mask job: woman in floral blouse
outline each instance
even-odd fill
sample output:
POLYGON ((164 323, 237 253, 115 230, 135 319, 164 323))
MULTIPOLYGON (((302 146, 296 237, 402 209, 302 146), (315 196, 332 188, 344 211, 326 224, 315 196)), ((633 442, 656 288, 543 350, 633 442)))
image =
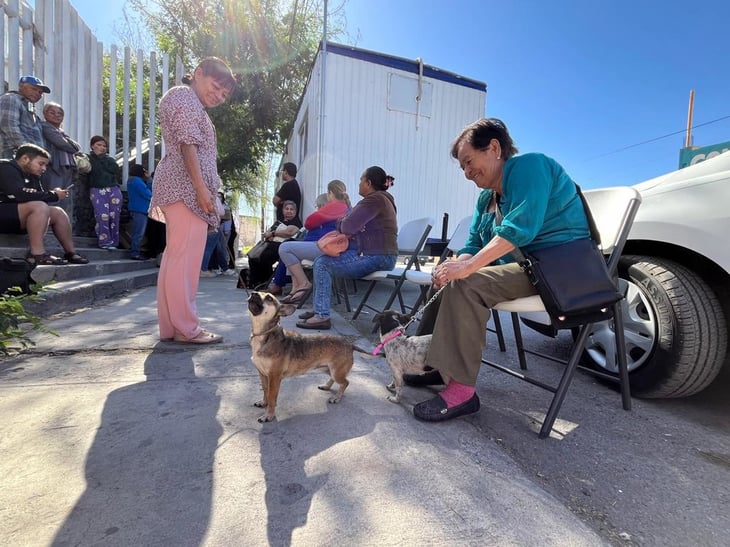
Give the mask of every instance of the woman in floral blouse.
POLYGON ((166 224, 167 243, 160 268, 157 295, 160 339, 186 343, 205 344, 222 341, 222 336, 207 331, 201 327, 197 315, 195 301, 207 231, 217 229, 222 211, 216 201, 216 196, 221 184, 217 169, 217 147, 215 129, 206 111, 225 102, 235 88, 236 81, 229 67, 222 60, 212 57, 202 60, 193 73, 183 79, 184 86, 173 87, 162 98, 160 104, 160 120, 167 153, 156 168, 149 217, 166 224))

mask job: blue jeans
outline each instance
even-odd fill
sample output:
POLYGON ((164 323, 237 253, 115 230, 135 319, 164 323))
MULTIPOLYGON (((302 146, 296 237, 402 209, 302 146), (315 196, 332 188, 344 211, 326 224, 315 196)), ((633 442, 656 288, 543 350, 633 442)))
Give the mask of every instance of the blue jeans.
POLYGON ((215 252, 218 264, 222 271, 226 271, 228 268, 228 256, 224 246, 219 244, 222 240, 222 235, 220 231, 217 231, 212 233, 208 233, 207 237, 202 261, 201 270, 208 270, 210 259, 215 252))
POLYGON ((131 250, 131 256, 141 256, 141 242, 146 230, 148 215, 145 213, 134 211, 130 211, 130 215, 132 219, 131 250))
POLYGON ((338 257, 322 255, 315 259, 313 268, 314 290, 314 312, 317 317, 329 319, 332 293, 332 276, 351 279, 358 279, 377 270, 390 270, 394 268, 397 259, 397 255, 360 255, 354 250, 347 250, 338 257))
POLYGON ((274 272, 274 276, 272 280, 272 284, 283 287, 292 280, 288 274, 287 276, 287 268, 285 264, 280 260, 274 272))

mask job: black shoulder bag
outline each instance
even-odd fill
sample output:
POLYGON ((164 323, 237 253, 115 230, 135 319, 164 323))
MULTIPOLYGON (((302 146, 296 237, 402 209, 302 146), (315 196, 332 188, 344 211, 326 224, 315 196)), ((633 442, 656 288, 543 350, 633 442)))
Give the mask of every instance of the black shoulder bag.
POLYGON ((609 274, 605 258, 599 248, 600 236, 587 203, 577 183, 577 192, 582 202, 589 226, 591 235, 590 239, 581 239, 525 253, 516 248, 512 253, 537 290, 542 300, 555 328, 565 329, 609 319, 614 315, 612 305, 624 297, 617 289, 616 282, 609 274))

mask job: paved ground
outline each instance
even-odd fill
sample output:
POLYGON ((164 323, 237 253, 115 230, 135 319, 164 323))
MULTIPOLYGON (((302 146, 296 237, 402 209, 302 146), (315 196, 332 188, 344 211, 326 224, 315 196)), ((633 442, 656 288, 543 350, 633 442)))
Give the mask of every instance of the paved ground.
MULTIPOLYGON (((230 278, 203 279, 197 305, 204 323, 226 337, 224 344, 199 348, 157 341, 154 289, 143 289, 113 303, 50 321, 59 338, 41 335, 33 352, 0 363, 0 474, 0 542, 4 545, 513 545, 726 545, 729 532, 730 427, 728 421, 727 379, 695 399, 661 402, 636 400, 632 413, 621 411, 618 394, 581 374, 568 396, 552 439, 538 440, 536 433, 548 394, 488 369, 483 370, 477 387, 484 406, 480 414, 445 424, 423 424, 412 419, 411 406, 431 395, 427 390, 407 389, 402 406, 385 401, 389 371, 384 360, 357 358, 347 395, 340 405, 328 405, 317 373, 284 381, 275 423, 257 424, 259 410, 250 405, 260 394, 258 376, 250 362, 249 322, 244 303, 245 295, 230 278)), ((337 333, 356 337, 369 331, 369 316, 350 324, 341 305, 333 323, 337 333)), ((539 373, 555 376, 552 365, 541 365, 539 373)), ((512 353, 494 355, 513 362, 512 353)))

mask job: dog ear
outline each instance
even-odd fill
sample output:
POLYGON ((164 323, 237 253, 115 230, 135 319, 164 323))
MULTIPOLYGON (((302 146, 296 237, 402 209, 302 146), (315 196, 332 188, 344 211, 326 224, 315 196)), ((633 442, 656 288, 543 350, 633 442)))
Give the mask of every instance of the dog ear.
POLYGON ((378 323, 383 315, 385 314, 381 313, 378 313, 373 316, 372 323, 378 323))
POLYGON ((297 309, 295 305, 291 304, 281 304, 281 305, 278 311, 278 315, 281 317, 285 317, 293 314, 296 310, 297 309))
POLYGON ((412 315, 408 314, 404 314, 396 312, 393 312, 393 314, 402 325, 404 325, 409 322, 412 316, 412 315))

